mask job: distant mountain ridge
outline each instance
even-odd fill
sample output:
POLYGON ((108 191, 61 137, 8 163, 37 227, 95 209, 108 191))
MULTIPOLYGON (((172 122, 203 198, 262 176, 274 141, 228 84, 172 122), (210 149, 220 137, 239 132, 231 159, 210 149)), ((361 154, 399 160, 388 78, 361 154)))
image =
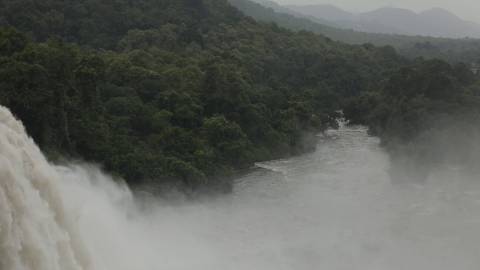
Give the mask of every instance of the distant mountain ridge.
POLYGON ((354 20, 355 14, 344 10, 340 8, 330 4, 318 4, 314 5, 286 5, 285 8, 286 8, 304 15, 318 18, 322 18, 328 20, 332 22, 341 21, 350 21, 354 20))
POLYGON ((372 11, 357 14, 345 11, 335 6, 321 4, 323 5, 311 5, 301 6, 295 5, 283 6, 293 12, 302 14, 307 16, 330 21, 330 25, 363 32, 414 35, 454 38, 463 38, 467 37, 476 38, 480 38, 480 24, 467 21, 444 9, 436 8, 417 13, 407 9, 387 7, 377 9, 372 11))
POLYGON ((292 9, 287 6, 283 6, 271 0, 228 0, 229 2, 234 4, 234 6, 240 3, 244 3, 245 1, 249 2, 256 3, 264 7, 268 8, 277 13, 286 14, 294 16, 298 18, 307 18, 312 21, 323 24, 326 26, 340 27, 341 26, 336 24, 333 20, 331 20, 327 17, 323 18, 322 16, 318 16, 306 14, 302 12, 298 12, 292 9))
POLYGON ((382 33, 370 33, 343 28, 325 19, 320 19, 307 15, 303 15, 269 0, 227 0, 234 6, 245 14, 261 22, 275 23, 282 27, 295 31, 309 31, 323 35, 334 40, 344 42, 350 44, 363 44, 367 43, 379 46, 384 46, 389 45, 395 47, 399 53, 410 58, 422 57, 430 59, 435 58, 442 59, 452 63, 462 62, 469 63, 476 62, 480 63, 480 39, 464 38, 459 39, 449 38, 432 37, 417 35, 386 34, 382 33))

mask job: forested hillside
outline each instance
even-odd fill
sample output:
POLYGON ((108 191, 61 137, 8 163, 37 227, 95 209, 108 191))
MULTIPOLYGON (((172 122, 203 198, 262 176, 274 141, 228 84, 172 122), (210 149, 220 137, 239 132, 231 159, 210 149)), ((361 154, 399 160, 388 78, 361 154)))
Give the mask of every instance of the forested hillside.
POLYGON ((341 109, 345 98, 358 95, 375 86, 394 69, 405 62, 390 47, 350 46, 307 32, 295 33, 271 24, 258 23, 243 15, 224 0, 143 0, 55 1, 9 0, 0 5, 0 21, 4 27, 0 32, 0 103, 9 107, 25 124, 29 133, 52 159, 68 156, 98 163, 125 178, 132 184, 148 180, 169 183, 193 190, 203 187, 217 187, 228 191, 230 184, 229 175, 258 161, 286 156, 307 151, 313 147, 313 135, 335 124, 336 111, 341 109))
POLYGON ((422 57, 430 59, 437 58, 453 63, 462 62, 469 63, 480 62, 480 39, 460 39, 438 38, 422 36, 415 36, 369 33, 344 29, 339 26, 335 28, 335 23, 329 22, 325 22, 313 17, 307 17, 285 7, 265 1, 265 5, 269 4, 272 7, 267 7, 250 0, 229 0, 233 5, 246 14, 257 20, 265 22, 274 22, 280 26, 296 31, 303 30, 311 31, 328 37, 335 41, 339 41, 351 44, 359 44, 370 43, 377 46, 394 46, 400 54, 411 59, 418 57, 422 57))
POLYGON ((473 75, 466 66, 453 67, 440 61, 411 63, 396 54, 392 47, 375 47, 371 45, 347 45, 307 31, 294 32, 270 23, 260 23, 244 15, 223 0, 144 0, 54 1, 11 0, 2 2, 0 9, 0 103, 10 108, 24 123, 30 135, 52 159, 75 158, 98 163, 134 184, 150 181, 177 186, 186 190, 213 189, 228 191, 231 186, 231 177, 235 172, 252 166, 254 162, 298 154, 313 149, 316 133, 336 125, 337 112, 346 106, 347 117, 369 126, 386 141, 398 135, 408 141, 415 138, 411 126, 422 128, 422 122, 415 122, 417 116, 402 122, 403 112, 413 110, 401 106, 415 106, 426 115, 443 109, 442 104, 461 104, 447 107, 455 110, 468 100, 473 102, 474 93, 438 96, 445 103, 430 102, 430 94, 461 91, 475 82, 473 75), (408 72, 396 70, 409 65, 432 68, 407 68, 408 72), (419 87, 427 92, 408 95, 419 87))
POLYGON ((393 161, 393 169, 405 174, 411 179, 414 173, 416 178, 424 179, 431 168, 439 166, 450 166, 478 170, 478 162, 480 158, 480 150, 478 142, 480 138, 480 78, 468 71, 468 67, 462 64, 451 66, 438 60, 418 61, 400 69, 376 90, 367 92, 351 100, 345 107, 345 114, 352 124, 363 124, 369 127, 371 133, 380 137, 384 146, 390 153, 393 161))

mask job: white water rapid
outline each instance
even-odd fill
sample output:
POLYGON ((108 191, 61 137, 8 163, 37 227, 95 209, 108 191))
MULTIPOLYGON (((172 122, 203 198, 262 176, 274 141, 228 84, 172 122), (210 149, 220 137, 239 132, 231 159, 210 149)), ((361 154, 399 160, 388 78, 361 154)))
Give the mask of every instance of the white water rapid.
POLYGON ((328 136, 322 139, 316 152, 296 158, 259 164, 265 170, 258 170, 238 180, 232 194, 221 198, 173 205, 153 199, 135 197, 125 186, 113 180, 94 166, 74 164, 67 166, 56 166, 48 163, 40 151, 7 109, 0 107, 0 270, 283 270, 452 270, 480 270, 480 183, 478 177, 466 175, 457 168, 447 168, 436 172, 424 183, 393 183, 388 175, 389 159, 379 146, 378 140, 368 136, 364 128, 344 128, 328 132, 328 136))

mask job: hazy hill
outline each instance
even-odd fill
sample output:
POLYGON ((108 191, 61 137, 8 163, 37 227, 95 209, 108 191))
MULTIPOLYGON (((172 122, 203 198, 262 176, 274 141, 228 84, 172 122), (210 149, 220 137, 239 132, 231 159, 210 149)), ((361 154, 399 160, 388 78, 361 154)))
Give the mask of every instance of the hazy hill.
POLYGON ((284 6, 287 8, 295 12, 309 16, 320 18, 333 22, 338 21, 351 21, 355 19, 355 14, 348 12, 337 7, 333 5, 327 4, 321 4, 317 5, 303 5, 305 6, 294 5, 284 6))
MULTIPOLYGON (((256 4, 261 5, 261 8, 267 8, 277 13, 286 14, 299 18, 307 18, 311 21, 322 24, 325 26, 341 27, 334 20, 330 20, 329 16, 317 16, 314 14, 310 15, 307 13, 302 12, 298 12, 292 9, 287 6, 283 6, 273 1, 269 0, 228 0, 235 6, 239 6, 237 5, 243 6, 247 5, 251 8, 253 3, 254 9, 258 9, 258 5, 256 8, 256 4)), ((333 13, 334 15, 330 17, 336 17, 338 14, 333 13)), ((330 12, 329 11, 323 12, 326 15, 330 12)), ((252 15, 247 13, 247 15, 252 15)), ((341 11, 343 10, 337 9, 341 11)))
POLYGON ((309 5, 305 6, 285 6, 294 12, 309 16, 331 21, 331 25, 336 25, 348 29, 376 33, 383 33, 413 35, 456 38, 471 37, 480 37, 480 25, 472 22, 467 21, 444 9, 436 8, 418 13, 406 9, 386 7, 369 12, 356 14, 345 11, 337 7, 330 5, 309 5))
MULTIPOLYGON (((480 60, 480 40, 467 38, 459 39, 393 34, 371 33, 342 28, 340 24, 345 24, 349 21, 338 22, 334 23, 330 21, 317 19, 308 15, 303 15, 298 11, 294 11, 269 0, 230 0, 228 1, 244 13, 260 21, 269 22, 274 22, 283 27, 298 31, 303 30, 310 31, 324 35, 334 40, 340 41, 352 44, 357 44, 370 43, 379 46, 390 45, 394 47, 402 54, 412 58, 418 57, 433 58, 438 58, 453 62, 463 61, 468 63, 480 60)), ((435 9, 430 11, 425 12, 424 16, 429 16, 442 10, 435 9)), ((365 23, 363 27, 370 25, 376 26, 371 20, 369 23, 365 23)), ((378 13, 374 16, 381 16, 378 13)), ((408 13, 408 11, 403 11, 403 13, 408 13)))

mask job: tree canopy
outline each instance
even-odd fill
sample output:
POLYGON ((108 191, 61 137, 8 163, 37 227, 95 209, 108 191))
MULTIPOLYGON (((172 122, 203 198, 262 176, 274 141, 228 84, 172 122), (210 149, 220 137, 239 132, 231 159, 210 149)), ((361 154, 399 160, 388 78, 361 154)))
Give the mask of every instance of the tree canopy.
MULTIPOLYGON (((349 99, 369 100, 368 95, 373 95, 372 102, 377 105, 383 95, 396 95, 395 82, 413 76, 412 83, 427 81, 419 91, 436 99, 447 98, 449 89, 458 83, 450 77, 436 74, 436 70, 418 72, 411 68, 395 73, 398 68, 407 65, 409 61, 399 56, 392 47, 376 47, 369 45, 347 45, 307 31, 294 32, 270 23, 259 23, 241 13, 223 0, 140 0, 57 1, 9 0, 0 4, 0 103, 10 108, 24 123, 30 135, 52 159, 68 156, 102 164, 104 168, 123 177, 131 184, 153 181, 172 184, 190 191, 205 187, 229 191, 233 172, 251 167, 254 162, 287 156, 311 150, 314 143, 307 143, 316 133, 336 125, 335 118, 349 99), (375 94, 386 82, 392 82, 381 94, 375 94)), ((433 65, 442 72, 458 74, 458 82, 470 73, 442 63, 433 65)), ((363 106, 350 106, 358 111, 363 106)), ((377 130, 384 125, 371 126, 377 130)))

